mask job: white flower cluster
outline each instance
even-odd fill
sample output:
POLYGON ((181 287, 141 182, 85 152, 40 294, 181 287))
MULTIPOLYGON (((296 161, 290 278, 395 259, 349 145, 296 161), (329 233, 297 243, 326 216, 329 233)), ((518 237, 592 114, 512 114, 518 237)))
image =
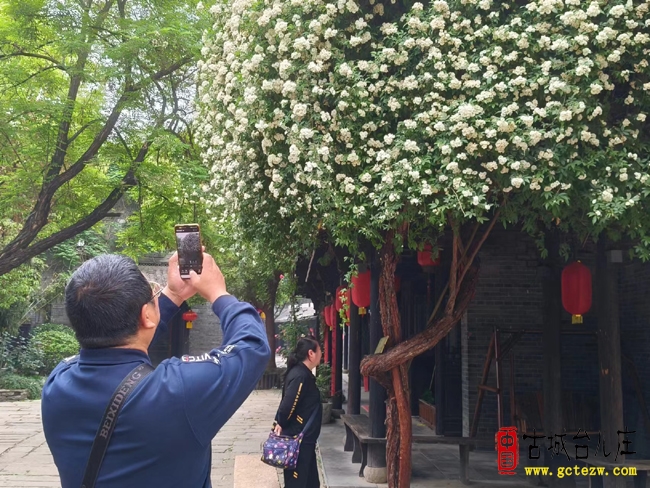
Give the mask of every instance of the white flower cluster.
POLYGON ((198 75, 202 113, 197 131, 212 178, 206 200, 215 206, 225 202, 227 212, 243 211, 263 218, 275 213, 305 224, 321 220, 331 229, 355 233, 361 220, 368 229, 382 230, 404 212, 428 224, 442 224, 448 211, 470 218, 480 216, 506 197, 537 208, 588 204, 589 215, 602 222, 619 219, 631 207, 645 201, 649 188, 647 114, 650 109, 650 3, 633 0, 615 2, 540 0, 502 10, 493 9, 490 0, 435 1, 427 8, 417 2, 403 18, 387 22, 381 2, 367 8, 353 0, 237 0, 213 6, 214 32, 207 36, 198 75))

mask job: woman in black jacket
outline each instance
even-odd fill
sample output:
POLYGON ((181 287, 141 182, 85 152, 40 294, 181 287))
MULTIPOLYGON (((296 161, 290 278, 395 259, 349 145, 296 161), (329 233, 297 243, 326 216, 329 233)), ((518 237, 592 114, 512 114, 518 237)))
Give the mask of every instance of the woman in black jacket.
POLYGON ((288 359, 281 402, 276 415, 274 429, 277 434, 294 436, 303 431, 311 416, 316 416, 304 435, 301 445, 296 470, 284 470, 285 488, 319 488, 320 485, 315 450, 316 442, 320 433, 322 420, 322 405, 320 395, 312 369, 320 364, 322 352, 318 342, 314 337, 308 336, 300 339, 288 359))

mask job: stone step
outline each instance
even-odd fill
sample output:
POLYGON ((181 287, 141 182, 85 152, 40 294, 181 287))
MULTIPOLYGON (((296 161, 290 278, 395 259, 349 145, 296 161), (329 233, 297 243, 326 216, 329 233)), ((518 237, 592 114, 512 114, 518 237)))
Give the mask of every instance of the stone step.
POLYGON ((277 469, 271 466, 264 464, 260 459, 262 455, 237 455, 235 458, 234 471, 234 488, 280 488, 279 478, 277 469))

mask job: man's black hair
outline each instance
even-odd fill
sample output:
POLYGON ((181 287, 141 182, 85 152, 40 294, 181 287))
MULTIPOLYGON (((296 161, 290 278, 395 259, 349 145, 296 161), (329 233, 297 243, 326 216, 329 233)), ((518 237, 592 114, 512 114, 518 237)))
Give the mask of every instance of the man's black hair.
POLYGON ((117 255, 100 255, 85 262, 75 271, 65 289, 65 300, 66 312, 82 348, 100 348, 120 346, 126 344, 129 338, 137 333, 142 306, 152 299, 152 291, 148 282, 132 259, 117 255))

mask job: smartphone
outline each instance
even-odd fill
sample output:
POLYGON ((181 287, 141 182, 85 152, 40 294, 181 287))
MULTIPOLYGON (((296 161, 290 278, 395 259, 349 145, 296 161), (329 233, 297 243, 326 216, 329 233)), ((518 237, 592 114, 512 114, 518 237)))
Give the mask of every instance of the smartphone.
POLYGON ((179 262, 180 278, 189 278, 190 270, 194 270, 197 274, 201 274, 202 270, 203 257, 200 233, 200 226, 197 224, 180 224, 175 226, 175 232, 179 262))

